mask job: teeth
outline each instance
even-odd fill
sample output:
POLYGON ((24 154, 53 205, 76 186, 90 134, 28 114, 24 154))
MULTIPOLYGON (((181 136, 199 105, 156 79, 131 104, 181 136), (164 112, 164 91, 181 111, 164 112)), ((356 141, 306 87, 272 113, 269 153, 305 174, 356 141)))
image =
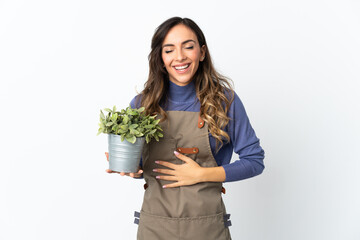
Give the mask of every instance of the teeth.
POLYGON ((186 65, 175 67, 176 70, 181 70, 186 68, 190 65, 188 64, 186 65))

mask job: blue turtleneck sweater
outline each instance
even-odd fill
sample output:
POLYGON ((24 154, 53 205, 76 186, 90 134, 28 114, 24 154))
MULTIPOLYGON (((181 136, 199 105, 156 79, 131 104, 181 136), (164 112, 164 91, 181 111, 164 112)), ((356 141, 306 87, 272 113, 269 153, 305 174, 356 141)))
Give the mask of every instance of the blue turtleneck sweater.
MULTIPOLYGON (((231 105, 228 114, 230 120, 225 130, 229 134, 230 142, 224 144, 216 154, 216 139, 209 134, 209 139, 212 152, 215 159, 218 165, 224 168, 226 175, 226 182, 236 181, 256 176, 263 172, 264 166, 263 162, 264 156, 264 150, 260 147, 260 142, 255 133, 251 125, 242 102, 235 92, 234 100, 231 105), (233 152, 235 152, 238 156, 238 160, 230 163, 233 152)), ((183 111, 200 112, 200 104, 196 96, 195 84, 192 82, 185 86, 179 86, 169 81, 169 87, 168 91, 169 95, 167 107, 163 110, 168 111, 183 111)), ((131 102, 131 107, 133 108, 141 106, 135 106, 136 98, 140 96, 138 94, 131 102)))

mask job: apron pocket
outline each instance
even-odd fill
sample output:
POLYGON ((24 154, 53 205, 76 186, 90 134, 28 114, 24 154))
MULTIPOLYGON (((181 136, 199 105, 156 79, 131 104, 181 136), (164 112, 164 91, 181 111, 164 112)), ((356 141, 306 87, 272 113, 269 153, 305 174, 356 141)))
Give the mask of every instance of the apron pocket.
POLYGON ((187 218, 174 218, 158 216, 141 211, 137 239, 140 240, 189 240, 230 240, 229 229, 224 226, 224 214, 222 213, 206 216, 187 218))
POLYGON ((178 239, 185 240, 194 240, 192 239, 201 240, 230 240, 229 229, 225 227, 224 222, 224 216, 222 212, 218 214, 212 215, 193 218, 185 218, 179 220, 180 236, 182 236, 178 239))
POLYGON ((178 240, 179 238, 179 231, 178 222, 173 220, 173 218, 157 216, 141 211, 140 215, 139 224, 137 235, 137 240, 173 240, 171 239, 178 240))

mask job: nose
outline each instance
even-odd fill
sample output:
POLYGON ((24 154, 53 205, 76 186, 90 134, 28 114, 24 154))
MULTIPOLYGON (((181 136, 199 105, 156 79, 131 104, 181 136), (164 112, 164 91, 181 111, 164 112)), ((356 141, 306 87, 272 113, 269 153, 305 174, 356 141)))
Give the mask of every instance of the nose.
POLYGON ((176 58, 178 61, 182 61, 182 60, 186 59, 186 57, 182 49, 179 49, 177 52, 176 58))

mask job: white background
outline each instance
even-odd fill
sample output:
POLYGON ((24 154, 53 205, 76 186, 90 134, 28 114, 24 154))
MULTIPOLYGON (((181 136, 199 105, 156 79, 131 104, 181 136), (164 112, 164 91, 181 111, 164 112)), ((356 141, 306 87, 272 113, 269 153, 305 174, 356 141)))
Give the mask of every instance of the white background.
POLYGON ((234 240, 310 240, 314 239, 341 240, 360 240, 359 146, 360 140, 359 86, 360 71, 360 2, 355 0, 247 1, 88 1, 81 0, 40 1, 0 0, 0 109, 1 113, 0 220, 0 239, 64 240, 135 239, 137 227, 133 222, 133 210, 140 210, 143 193, 143 181, 104 173, 107 166, 104 153, 107 149, 106 135, 96 136, 100 109, 116 105, 123 109, 142 87, 147 78, 150 41, 156 27, 169 17, 177 16, 193 18, 204 31, 216 68, 222 73, 234 80, 236 91, 245 105, 248 115, 266 153, 265 163, 266 167, 262 175, 248 180, 225 184, 227 191, 224 200, 230 213, 233 225, 230 229, 234 240))

